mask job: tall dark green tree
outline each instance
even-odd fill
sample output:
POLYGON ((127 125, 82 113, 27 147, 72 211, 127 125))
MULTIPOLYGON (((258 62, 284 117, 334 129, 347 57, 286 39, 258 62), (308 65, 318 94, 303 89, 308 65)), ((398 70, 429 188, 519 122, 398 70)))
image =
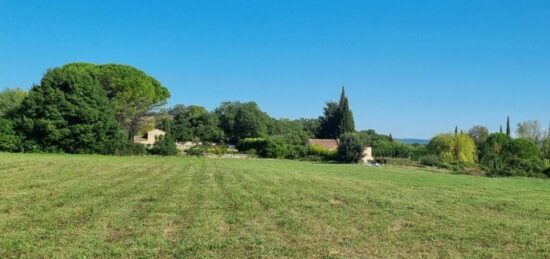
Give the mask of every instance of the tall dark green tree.
POLYGON ((329 101, 324 108, 323 116, 319 116, 319 131, 317 135, 318 138, 335 138, 339 137, 341 120, 341 115, 340 111, 339 106, 336 102, 329 101))
POLYGON ((353 116, 353 114, 349 106, 349 102, 347 96, 346 96, 344 87, 342 87, 342 88, 339 105, 340 113, 341 113, 340 130, 339 134, 350 133, 356 132, 355 131, 355 126, 353 116))
POLYGON ((511 133, 510 120, 509 115, 507 118, 506 131, 506 135, 510 137, 511 137, 511 133))
POLYGON ((321 138, 337 138, 341 135, 345 133, 351 133, 355 132, 355 126, 353 117, 353 113, 349 107, 349 102, 344 89, 342 86, 342 90, 341 94, 339 103, 331 102, 327 102, 325 107, 323 116, 319 117, 319 121, 320 123, 318 137, 321 138))

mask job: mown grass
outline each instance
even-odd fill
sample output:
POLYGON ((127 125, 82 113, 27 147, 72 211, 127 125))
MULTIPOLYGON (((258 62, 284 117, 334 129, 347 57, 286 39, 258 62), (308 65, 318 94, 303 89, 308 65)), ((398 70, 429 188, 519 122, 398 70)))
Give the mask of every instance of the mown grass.
POLYGON ((505 257, 550 258, 550 181, 541 179, 507 178, 489 178, 428 172, 414 169, 378 168, 354 165, 321 164, 290 161, 144 157, 121 157, 74 155, 0 154, 0 257, 214 257, 238 258, 247 257, 505 257))

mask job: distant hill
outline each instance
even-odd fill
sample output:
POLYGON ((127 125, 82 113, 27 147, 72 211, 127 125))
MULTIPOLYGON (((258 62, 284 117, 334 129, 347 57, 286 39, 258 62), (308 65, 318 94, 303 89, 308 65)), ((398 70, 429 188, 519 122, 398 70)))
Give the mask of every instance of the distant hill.
POLYGON ((429 143, 429 140, 423 139, 406 138, 404 139, 395 139, 395 141, 400 142, 406 144, 420 144, 425 145, 429 143))

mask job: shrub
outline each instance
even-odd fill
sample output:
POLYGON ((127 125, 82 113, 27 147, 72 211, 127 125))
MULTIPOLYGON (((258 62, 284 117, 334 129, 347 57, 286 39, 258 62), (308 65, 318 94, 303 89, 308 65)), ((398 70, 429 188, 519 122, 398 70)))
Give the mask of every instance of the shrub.
POLYGON ((441 162, 458 162, 467 165, 474 165, 477 159, 476 156, 476 149, 474 140, 470 136, 460 133, 462 134, 441 134, 434 137, 430 142, 427 147, 429 153, 434 154, 439 156, 441 162))
POLYGON ((550 167, 545 170, 544 171, 543 173, 548 177, 550 177, 550 167))
POLYGON ((145 145, 140 144, 127 141, 126 141, 119 143, 119 147, 117 147, 115 151, 115 155, 123 156, 138 155, 145 155, 147 152, 145 145))
POLYGON ((336 150, 329 150, 321 146, 315 145, 311 145, 310 147, 309 145, 307 152, 308 158, 307 160, 317 161, 321 161, 323 160, 328 161, 337 160, 338 158, 338 154, 336 150))
POLYGON ((439 156, 435 155, 431 154, 433 155, 427 155, 420 158, 420 162, 422 165, 429 166, 441 167, 441 162, 439 158, 439 156))
POLYGON ((4 119, 0 119, 0 151, 15 152, 21 151, 22 148, 21 143, 21 139, 17 135, 13 127, 13 124, 8 120, 4 119))
POLYGON ((206 146, 201 145, 197 145, 197 146, 192 147, 186 150, 185 153, 189 156, 203 156, 207 153, 208 149, 206 146))
POLYGON ((166 135, 160 137, 160 139, 156 141, 151 150, 150 149, 151 154, 157 155, 168 156, 173 156, 178 155, 179 151, 174 140, 170 134, 166 134, 166 135))
POLYGON ((540 159, 540 151, 536 144, 529 140, 525 139, 509 139, 500 149, 498 153, 492 154, 489 152, 482 157, 483 164, 489 172, 489 175, 494 176, 543 176, 545 165, 543 160, 540 159))
POLYGON ((361 160, 363 156, 364 147, 360 139, 352 133, 347 133, 340 136, 340 143, 338 147, 338 151, 337 151, 340 161, 344 162, 348 162, 355 163, 361 160))
POLYGON ((261 157, 268 158, 279 158, 296 159, 301 157, 304 155, 303 146, 293 145, 286 142, 284 138, 278 137, 271 137, 269 138, 250 138, 242 139, 237 147, 239 151, 243 152, 248 153, 249 150, 254 150, 257 155, 261 157))

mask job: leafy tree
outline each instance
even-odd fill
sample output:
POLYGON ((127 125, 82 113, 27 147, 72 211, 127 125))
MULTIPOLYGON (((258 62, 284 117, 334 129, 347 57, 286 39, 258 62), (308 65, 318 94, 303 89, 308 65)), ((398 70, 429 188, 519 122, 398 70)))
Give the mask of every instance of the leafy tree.
POLYGON ((156 141, 151 150, 151 154, 166 156, 173 156, 178 155, 179 151, 176 146, 174 138, 168 133, 164 134, 166 135, 160 137, 159 140, 156 141))
POLYGON ((542 149, 542 154, 545 159, 549 159, 550 161, 550 131, 544 142, 542 149))
POLYGON ((140 70, 128 65, 112 64, 98 65, 98 79, 105 90, 113 108, 116 117, 119 124, 128 134, 129 140, 131 140, 140 127, 142 122, 141 118, 153 109, 162 106, 170 96, 168 89, 163 86, 157 80, 140 70))
POLYGON ((355 132, 355 127, 354 122, 353 115, 349 107, 349 103, 343 87, 342 86, 342 90, 339 103, 331 102, 332 101, 327 102, 324 111, 323 116, 319 117, 319 131, 317 135, 320 138, 338 138, 342 134, 347 133, 351 133, 355 132))
POLYGON ((538 145, 542 144, 543 139, 544 135, 544 132, 540 124, 537 120, 533 120, 535 121, 530 121, 522 122, 518 124, 517 132, 517 136, 520 138, 528 139, 538 145))
POLYGON ((495 133, 490 135, 485 142, 480 150, 480 163, 486 168, 491 171, 499 171, 505 167, 503 154, 505 146, 512 141, 511 137, 503 133, 495 133))
POLYGON ((6 88, 0 92, 0 117, 12 116, 24 99, 28 94, 28 92, 19 88, 6 88))
POLYGON ((339 106, 336 102, 327 102, 324 108, 323 116, 319 117, 319 125, 320 123, 318 137, 321 138, 336 138, 339 136, 341 121, 341 116, 339 106))
POLYGON ((9 152, 16 152, 21 151, 21 140, 19 136, 15 132, 13 123, 9 120, 0 118, 0 151, 9 152))
POLYGON ((199 140, 209 142, 222 142, 224 134, 222 130, 218 126, 219 122, 217 116, 213 113, 208 112, 204 107, 192 105, 187 107, 180 105, 169 111, 173 116, 173 129, 172 133, 177 141, 190 141, 199 140))
POLYGON ((113 153, 121 140, 121 135, 105 91, 101 86, 93 73, 77 66, 65 66, 49 70, 42 79, 40 85, 34 86, 22 103, 18 111, 17 123, 16 127, 24 136, 24 147, 26 151, 40 150, 51 152, 84 153, 113 153))
POLYGON ((476 146, 481 147, 485 141, 486 141, 489 136, 489 131, 486 127, 478 125, 474 125, 469 131, 468 134, 474 141, 476 145, 476 146))
POLYGON ((338 148, 338 155, 341 161, 355 163, 361 160, 363 156, 364 147, 360 140, 357 136, 352 133, 345 133, 340 136, 340 142, 338 148))
POLYGON ((318 134, 320 127, 320 123, 318 119, 313 119, 315 118, 309 119, 301 118, 303 119, 299 119, 298 122, 303 131, 307 134, 310 138, 315 136, 318 134))
POLYGON ((542 176, 545 167, 543 162, 540 158, 540 150, 533 142, 527 139, 514 139, 506 144, 503 150, 502 154, 505 166, 499 170, 490 171, 491 174, 495 174, 507 176, 542 176))
POLYGON ((219 126, 224 132, 227 141, 231 143, 237 143, 244 138, 253 138, 267 135, 267 126, 270 120, 270 118, 265 112, 261 111, 255 102, 239 103, 241 102, 223 102, 214 112, 219 120, 219 126))
POLYGON ((140 70, 128 65, 114 64, 97 65, 89 63, 69 63, 63 67, 68 68, 85 73, 90 74, 105 91, 119 126, 128 134, 128 140, 132 140, 134 136, 143 125, 142 117, 154 109, 163 105, 170 96, 168 90, 160 84, 157 80, 140 70))
POLYGON ((454 150, 455 158, 460 162, 470 165, 474 165, 477 161, 477 152, 474 140, 466 134, 460 133, 455 136, 454 146, 454 150))
POLYGON ((432 154, 438 155, 442 162, 459 162, 471 165, 476 162, 476 150, 474 140, 469 136, 465 134, 440 134, 431 139, 427 147, 428 151, 432 154))

